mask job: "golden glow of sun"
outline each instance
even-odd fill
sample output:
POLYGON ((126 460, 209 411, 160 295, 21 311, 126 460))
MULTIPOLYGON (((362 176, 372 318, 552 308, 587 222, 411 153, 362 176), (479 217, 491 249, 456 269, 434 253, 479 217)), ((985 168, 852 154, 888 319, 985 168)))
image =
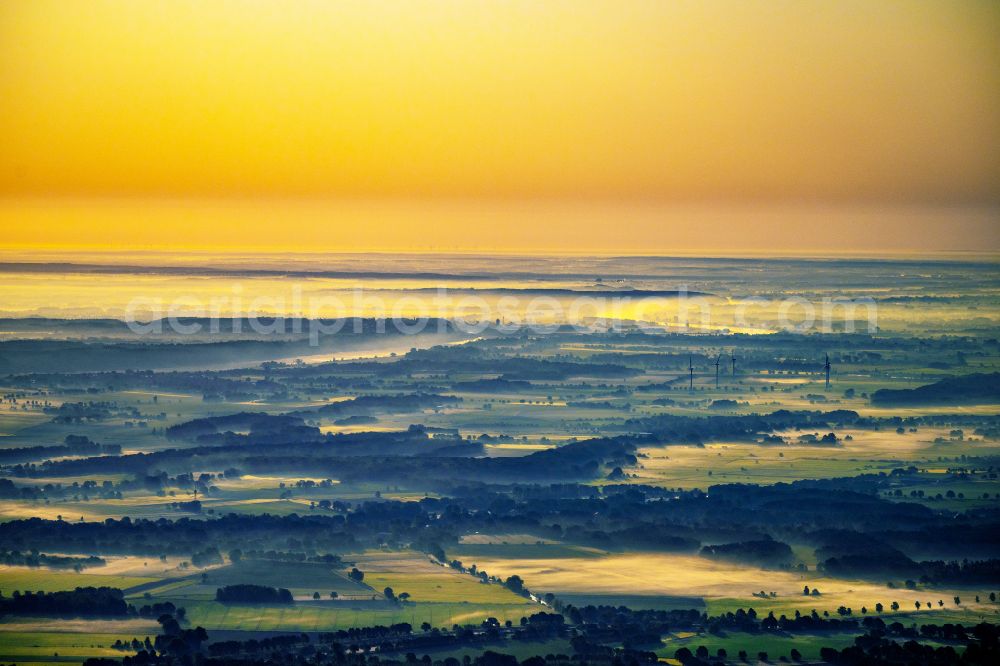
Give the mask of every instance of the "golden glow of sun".
POLYGON ((1000 10, 993 2, 870 2, 858 0, 665 2, 592 0, 474 2, 466 0, 273 1, 7 0, 0 7, 0 213, 6 246, 224 246, 243 244, 334 248, 693 249, 744 236, 779 249, 821 246, 840 236, 851 248, 865 247, 865 237, 851 232, 860 219, 894 219, 918 206, 932 211, 911 217, 909 238, 899 236, 899 223, 868 224, 868 245, 905 248, 996 248, 1000 175, 1000 10), (828 217, 819 243, 802 234, 744 233, 763 214, 729 215, 733 206, 819 206, 828 217), (691 206, 715 207, 711 235, 685 230, 691 206), (935 226, 951 212, 968 235, 961 243, 935 226), (868 210, 831 225, 829 211, 838 206, 868 210), (249 217, 215 215, 220 207, 256 209, 249 217), (497 239, 498 218, 513 230, 509 238, 497 239), (152 223, 121 212, 145 209, 152 223), (218 199, 251 201, 237 205, 211 203, 218 199), (377 212, 410 206, 408 214, 377 212))

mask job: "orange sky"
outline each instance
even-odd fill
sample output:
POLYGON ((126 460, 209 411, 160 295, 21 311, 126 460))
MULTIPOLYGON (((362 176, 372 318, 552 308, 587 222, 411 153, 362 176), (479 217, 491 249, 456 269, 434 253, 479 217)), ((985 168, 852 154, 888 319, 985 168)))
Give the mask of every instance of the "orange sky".
MULTIPOLYGON (((681 214, 692 206, 724 212, 710 224, 712 236, 743 237, 763 207, 820 207, 827 221, 815 230, 859 249, 998 249, 1000 190, 1000 2, 835 0, 643 2, 629 0, 266 2, 261 0, 184 2, 8 0, 0 5, 0 216, 6 245, 223 246, 235 236, 253 246, 310 244, 327 248, 675 249, 715 246, 681 214), (120 213, 138 200, 159 208, 155 227, 120 213), (371 218, 368 233, 358 201, 376 202, 369 211, 410 206, 409 213, 371 218), (491 208, 497 212, 434 218, 442 207, 491 208), (218 228, 211 232, 177 217, 178 203, 218 228), (271 201, 247 217, 211 211, 252 209, 263 198, 271 201), (516 227, 508 239, 496 237, 497 221, 516 227), (887 222, 916 209, 911 226, 887 222), (272 213, 276 201, 293 201, 284 214, 272 213), (951 219, 964 236, 944 234, 951 219), (171 233, 188 228, 194 240, 171 233)), ((801 236, 776 234, 780 249, 806 248, 801 236)))

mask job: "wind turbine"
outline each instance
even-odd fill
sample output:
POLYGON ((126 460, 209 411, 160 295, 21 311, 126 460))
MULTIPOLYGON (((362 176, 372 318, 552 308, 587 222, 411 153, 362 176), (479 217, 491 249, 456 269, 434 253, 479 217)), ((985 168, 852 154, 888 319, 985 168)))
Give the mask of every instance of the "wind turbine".
POLYGON ((829 357, 828 352, 826 355, 824 368, 825 372, 825 382, 826 390, 830 390, 830 376, 831 366, 829 357))
POLYGON ((722 354, 720 353, 717 358, 715 362, 715 372, 716 388, 719 389, 719 373, 721 358, 722 354))
POLYGON ((694 371, 692 358, 689 354, 689 390, 693 392, 693 369, 694 371))
POLYGON ((733 376, 735 382, 736 369, 736 365, 735 350, 732 350, 731 353, 732 377, 733 376))

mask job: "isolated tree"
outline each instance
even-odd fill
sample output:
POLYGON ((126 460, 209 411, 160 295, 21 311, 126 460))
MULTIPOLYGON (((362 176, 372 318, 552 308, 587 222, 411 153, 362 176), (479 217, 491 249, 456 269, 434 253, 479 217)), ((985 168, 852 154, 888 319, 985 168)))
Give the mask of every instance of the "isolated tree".
POLYGON ((895 601, 894 600, 891 604, 891 610, 895 612, 899 610, 899 603, 895 601))
POLYGON ((880 603, 876 603, 875 608, 876 613, 882 614, 883 610, 883 605, 879 602, 880 603))
POLYGON ((337 591, 331 591, 329 594, 330 598, 333 599, 337 599, 339 595, 337 591))
POLYGON ((317 591, 315 591, 313 595, 313 599, 315 600, 319 600, 321 597, 319 592, 317 591))
POLYGON ((506 579, 505 586, 513 592, 519 594, 523 593, 523 581, 520 577, 516 575, 512 575, 506 579))

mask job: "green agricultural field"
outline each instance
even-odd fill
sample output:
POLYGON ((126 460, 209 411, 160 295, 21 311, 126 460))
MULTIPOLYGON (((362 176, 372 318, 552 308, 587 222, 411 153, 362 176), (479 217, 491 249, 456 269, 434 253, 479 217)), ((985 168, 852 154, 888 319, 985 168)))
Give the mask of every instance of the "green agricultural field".
POLYGON ((91 657, 101 657, 120 658, 127 653, 109 647, 117 640, 130 640, 134 637, 143 640, 148 635, 151 639, 157 635, 155 631, 139 635, 127 633, 116 634, 106 633, 67 633, 51 631, 41 632, 6 632, 0 623, 0 662, 5 663, 11 662, 36 666, 49 663, 68 664, 79 664, 91 657))
POLYGON ((433 562, 425 555, 411 551, 367 551, 351 558, 365 574, 364 583, 380 592, 386 587, 391 587, 396 595, 407 591, 415 602, 460 603, 475 603, 489 605, 522 605, 529 602, 499 585, 482 583, 476 578, 433 562))
POLYGON ((350 599, 370 599, 374 592, 368 586, 354 582, 329 565, 304 562, 284 562, 261 560, 243 560, 235 564, 188 574, 184 581, 172 582, 168 588, 157 588, 149 591, 155 596, 166 595, 172 599, 213 600, 218 587, 241 584, 254 584, 289 589, 295 597, 310 597, 317 591, 324 598, 329 598, 329 593, 335 591, 342 597, 350 599))
POLYGON ((0 589, 6 596, 15 591, 39 591, 50 592, 90 586, 97 587, 105 586, 124 590, 141 584, 155 582, 156 578, 148 577, 113 575, 106 575, 98 573, 86 573, 97 569, 85 570, 84 574, 71 571, 60 571, 42 568, 12 567, 0 567, 0 589))
POLYGON ((147 636, 154 639, 160 628, 153 620, 139 619, 67 619, 7 617, 0 621, 0 663, 30 664, 36 666, 49 663, 62 664, 78 664, 90 657, 120 657, 124 654, 109 647, 117 640, 130 641, 135 637, 142 641, 147 636))
POLYGON ((38 501, 6 500, 0 502, 0 519, 12 520, 22 518, 38 517, 54 520, 59 518, 76 521, 81 518, 89 522, 98 522, 110 518, 119 519, 123 517, 156 519, 163 517, 175 519, 194 515, 173 509, 169 503, 189 499, 183 496, 178 497, 134 496, 118 500, 103 500, 95 498, 88 501, 54 500, 47 504, 38 501))
MULTIPOLYGON (((966 624, 995 620, 1000 614, 1000 605, 985 603, 965 603, 957 608, 951 601, 954 591, 945 592, 924 590, 915 592, 885 589, 885 593, 872 587, 846 593, 838 592, 818 598, 809 598, 791 595, 771 599, 753 598, 728 598, 720 597, 707 599, 707 612, 713 616, 743 608, 753 608, 761 617, 773 612, 777 618, 783 615, 790 617, 797 611, 803 614, 809 613, 814 609, 821 614, 828 613, 830 617, 837 617, 836 609, 841 605, 851 608, 854 617, 864 617, 860 609, 866 607, 869 615, 874 614, 875 603, 883 602, 884 610, 880 616, 888 622, 897 620, 905 624, 935 623, 940 624, 949 622, 966 624), (889 609, 892 601, 900 602, 900 609, 894 612, 889 609), (917 599, 922 600, 922 609, 917 611, 912 602, 917 599), (936 602, 940 599, 946 602, 944 607, 939 607, 936 602), (931 607, 925 605, 928 600, 934 603, 931 607)), ((962 597, 971 602, 974 594, 962 597)))
POLYGON ((9 437, 20 433, 27 429, 50 420, 48 416, 39 412, 14 410, 9 408, 0 408, 0 446, 6 447, 20 445, 3 441, 3 438, 9 437))
POLYGON ((174 603, 181 603, 187 608, 187 616, 192 625, 200 625, 210 632, 214 629, 252 631, 323 631, 406 622, 418 627, 425 621, 433 626, 450 628, 454 624, 478 623, 489 617, 516 623, 523 617, 538 611, 540 607, 533 604, 516 605, 512 604, 490 605, 471 603, 409 603, 399 606, 380 601, 327 600, 318 602, 298 602, 290 606, 228 605, 210 601, 186 602, 177 598, 174 603))
POLYGON ((222 514, 231 513, 255 515, 266 515, 284 516, 294 514, 302 515, 310 512, 308 500, 296 499, 278 499, 261 498, 257 499, 233 500, 224 499, 218 500, 211 499, 203 500, 203 506, 206 511, 210 509, 222 514))
POLYGON ((684 633, 674 634, 664 638, 664 646, 655 650, 656 654, 662 658, 673 659, 674 653, 681 648, 688 648, 693 654, 699 646, 704 646, 709 650, 710 656, 715 657, 719 649, 724 649, 727 654, 727 660, 738 663, 737 656, 740 650, 745 650, 751 663, 757 662, 757 655, 761 652, 767 652, 769 662, 777 662, 779 658, 789 656, 792 649, 796 649, 801 653, 804 660, 818 661, 821 648, 826 647, 841 649, 853 644, 855 633, 797 634, 793 636, 732 632, 724 636, 705 634, 692 635, 684 633))
POLYGON ((205 580, 196 575, 183 581, 169 582, 163 587, 148 590, 154 600, 169 600, 187 608, 189 621, 208 629, 252 631, 324 631, 334 629, 406 622, 419 626, 425 621, 440 627, 479 622, 489 617, 517 622, 521 617, 538 611, 541 607, 497 585, 487 585, 466 574, 462 574, 430 562, 424 555, 410 551, 369 552, 347 557, 365 572, 364 584, 358 584, 327 565, 244 560, 236 564, 206 571, 205 580), (213 600, 217 586, 250 583, 288 588, 296 598, 294 606, 276 606, 221 604, 213 600), (396 595, 408 591, 413 601, 402 604, 387 602, 381 593, 385 587, 392 587, 396 595), (320 593, 320 599, 313 601, 313 592, 320 593), (330 597, 331 590, 338 593, 336 600, 330 597))
POLYGON ((965 480, 955 480, 942 473, 925 475, 933 483, 908 485, 900 498, 886 493, 887 498, 901 501, 918 502, 939 510, 963 511, 976 509, 1000 507, 1000 480, 993 479, 965 480), (915 491, 923 492, 923 497, 915 497, 910 494, 915 491), (937 500, 939 493, 942 498, 937 500))

